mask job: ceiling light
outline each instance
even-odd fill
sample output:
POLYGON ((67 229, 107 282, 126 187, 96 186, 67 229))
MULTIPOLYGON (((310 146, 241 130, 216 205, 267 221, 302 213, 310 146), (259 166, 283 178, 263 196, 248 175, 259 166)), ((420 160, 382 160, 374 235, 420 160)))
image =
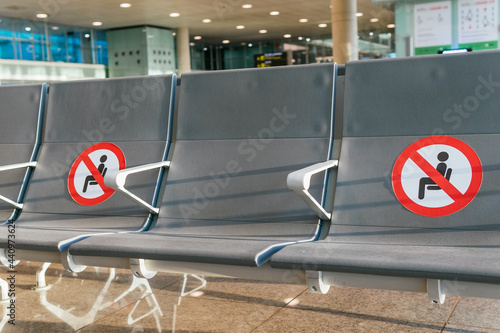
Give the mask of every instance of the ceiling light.
POLYGON ((258 31, 260 32, 259 33, 263 34, 267 33, 267 30, 263 29, 258 31))
POLYGON ((253 45, 254 44, 250 43, 249 42, 248 47, 252 47, 253 45))
POLYGON ((213 21, 210 19, 203 19, 202 22, 205 23, 209 23, 213 21))
POLYGON ((195 43, 194 42, 190 42, 189 45, 191 46, 195 46, 195 43))
POLYGON ((102 26, 103 24, 103 23, 99 21, 92 22, 92 25, 95 26, 102 26))
POLYGON ((207 51, 208 49, 209 48, 205 47, 204 46, 203 51, 207 51))
POLYGON ((173 31, 172 36, 176 36, 176 32, 174 32, 173 31))
POLYGON ((36 16, 38 18, 44 19, 48 17, 49 16, 45 13, 37 13, 36 16))
POLYGON ((280 12, 278 11, 271 11, 269 14, 273 16, 276 16, 280 14, 280 12))
POLYGON ((302 40, 304 38, 302 37, 298 37, 298 40, 302 40))
POLYGON ((60 28, 57 26, 52 26, 51 29, 55 31, 59 30, 60 28))
POLYGON ((201 40, 202 38, 202 36, 194 36, 194 40, 201 40))
POLYGON ((395 24, 388 24, 387 27, 388 28, 390 29, 395 28, 395 24))
POLYGON ((299 20, 300 23, 304 23, 308 22, 308 19, 304 18, 300 19, 299 20))
POLYGON ((371 17, 370 22, 374 23, 379 22, 379 18, 372 18, 371 17))
POLYGON ((174 13, 170 13, 169 16, 172 17, 179 17, 180 15, 180 13, 172 12, 174 13))
POLYGON ((25 31, 29 32, 33 29, 31 27, 25 27, 25 31))
POLYGON ((323 23, 322 23, 317 26, 320 28, 326 28, 327 26, 327 24, 323 23))
POLYGON ((227 44, 230 43, 230 40, 223 40, 222 42, 223 44, 227 44))
POLYGON ((88 33, 83 36, 86 38, 90 38, 90 33, 89 35, 88 33))
POLYGON ((286 34, 282 37, 286 38, 290 38, 293 36, 290 34, 286 34))
POLYGON ((363 15, 363 13, 359 12, 357 13, 356 14, 357 17, 362 17, 363 15))
POLYGON ((242 7, 244 9, 249 9, 253 7, 253 5, 249 4, 243 4, 242 7))
POLYGON ((241 30, 241 29, 245 29, 245 26, 243 25, 240 25, 236 26, 236 29, 241 30))
POLYGON ((374 36, 374 33, 373 32, 369 32, 369 36, 374 36))
POLYGON ((312 40, 310 38, 306 38, 306 41, 309 42, 312 40))
POLYGON ((131 4, 129 3, 121 3, 120 6, 122 8, 130 8, 131 6, 131 4))

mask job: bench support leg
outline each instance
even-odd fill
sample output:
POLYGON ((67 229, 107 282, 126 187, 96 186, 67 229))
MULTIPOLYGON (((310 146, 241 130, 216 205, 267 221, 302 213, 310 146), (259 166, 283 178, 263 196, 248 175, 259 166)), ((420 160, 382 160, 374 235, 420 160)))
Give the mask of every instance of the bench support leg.
POLYGON ((70 251, 66 251, 61 254, 61 262, 64 268, 70 272, 79 273, 83 272, 86 268, 88 266, 76 264, 73 259, 73 256, 68 252, 70 251))
POLYGON ((437 304, 443 304, 445 300, 446 295, 442 292, 441 281, 442 280, 436 280, 428 279, 427 282, 427 291, 429 299, 432 303, 437 304))
POLYGON ((131 258, 130 261, 130 267, 132 271, 133 275, 137 276, 136 277, 149 279, 155 276, 157 272, 155 271, 151 271, 146 268, 144 259, 137 259, 131 258))
POLYGON ((316 293, 320 293, 325 294, 329 291, 330 287, 330 285, 324 283, 323 278, 323 273, 319 271, 306 271, 306 278, 307 284, 311 292, 316 293))

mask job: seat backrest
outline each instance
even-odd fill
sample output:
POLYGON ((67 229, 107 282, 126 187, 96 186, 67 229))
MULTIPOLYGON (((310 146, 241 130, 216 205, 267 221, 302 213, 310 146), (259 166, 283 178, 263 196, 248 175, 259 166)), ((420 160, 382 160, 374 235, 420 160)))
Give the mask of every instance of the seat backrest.
MULTIPOLYGON (((120 168, 161 161, 165 156, 171 134, 171 113, 175 75, 123 78, 54 83, 50 85, 45 129, 38 163, 27 191, 26 202, 23 212, 45 214, 62 214, 108 216, 147 216, 148 212, 117 192, 106 198, 98 194, 94 197, 85 198, 83 187, 103 192, 103 190, 86 167, 89 156, 97 169, 101 168, 90 153, 99 154, 98 160, 105 155, 103 169, 110 163, 120 163, 120 168), (88 172, 89 180, 86 184, 72 184, 69 180, 76 172, 88 172), (78 201, 75 197, 89 199, 78 201)), ((127 185, 130 190, 148 202, 152 202, 158 178, 158 169, 129 178, 127 185)))
MULTIPOLYGON (((20 85, 4 86, 0 87, 0 156, 2 157, 1 166, 12 164, 23 163, 36 160, 41 129, 45 104, 46 84, 34 84, 32 85, 20 85)), ((27 179, 27 170, 24 168, 13 170, 0 172, 0 194, 14 201, 18 200, 22 201, 24 189, 23 185, 27 179)), ((5 211, 8 215, 13 211, 13 207, 2 201, 0 203, 0 211, 5 211)), ((2 216, 5 220, 9 215, 2 216)))
MULTIPOLYGON (((496 148, 500 142, 500 69, 496 64, 500 58, 500 51, 455 55, 441 55, 400 59, 353 62, 346 64, 344 119, 344 128, 332 223, 360 227, 359 234, 353 233, 350 237, 387 232, 375 227, 403 228, 396 234, 403 236, 410 233, 410 228, 424 228, 428 230, 448 229, 461 230, 498 230, 497 209, 500 196, 500 160, 496 148), (444 178, 450 170, 449 181, 444 178)), ((420 244, 433 243, 459 245, 465 242, 489 242, 485 236, 482 240, 465 232, 456 232, 452 238, 438 239, 425 232, 416 232, 409 238, 420 244)), ((392 233, 391 241, 398 242, 398 237, 392 233)), ((334 227, 330 235, 336 236, 334 227)))
MULTIPOLYGON (((156 229, 169 228, 169 232, 191 232, 201 234, 236 232, 230 227, 245 223, 267 223, 267 227, 249 227, 245 232, 249 234, 258 233, 276 236, 294 232, 293 224, 308 221, 317 225, 318 219, 302 200, 286 187, 286 178, 288 173, 314 163, 327 160, 331 154, 333 112, 333 91, 336 66, 331 64, 238 70, 184 74, 181 80, 176 137, 165 191, 156 229), (207 230, 199 226, 212 225, 207 230), (221 229, 215 227, 222 222, 221 229)), ((318 199, 322 194, 324 177, 317 177, 311 187, 318 199)))

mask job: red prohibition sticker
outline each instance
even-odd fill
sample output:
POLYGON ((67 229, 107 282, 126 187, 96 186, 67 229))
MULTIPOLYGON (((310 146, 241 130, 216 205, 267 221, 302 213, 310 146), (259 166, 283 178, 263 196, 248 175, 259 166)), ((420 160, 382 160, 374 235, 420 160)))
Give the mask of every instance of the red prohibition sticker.
POLYGON ((416 214, 432 217, 446 216, 455 213, 463 208, 471 202, 479 191, 482 181, 482 166, 479 158, 473 149, 461 140, 447 136, 433 136, 418 140, 406 148, 396 160, 392 173, 392 184, 395 195, 401 204, 409 210, 416 214))
POLYGON ((75 161, 70 170, 68 178, 68 188, 70 195, 74 201, 81 205, 89 206, 101 203, 108 199, 116 190, 108 187, 104 184, 104 176, 109 172, 120 170, 125 168, 125 157, 121 149, 114 144, 105 142, 93 145, 82 152, 75 161))

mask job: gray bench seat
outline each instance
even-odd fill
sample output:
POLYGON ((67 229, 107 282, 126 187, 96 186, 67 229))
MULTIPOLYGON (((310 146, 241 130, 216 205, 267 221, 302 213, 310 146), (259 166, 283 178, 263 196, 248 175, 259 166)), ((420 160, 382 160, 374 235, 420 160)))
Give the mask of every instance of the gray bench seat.
MULTIPOLYGON (((497 148, 500 144, 500 71, 497 65, 500 53, 496 51, 471 54, 360 62, 346 64, 344 119, 344 129, 336 183, 334 204, 330 229, 326 238, 313 243, 289 246, 271 257, 271 267, 285 269, 303 269, 308 272, 310 289, 326 291, 328 285, 380 286, 386 280, 385 288, 404 289, 411 279, 419 279, 424 283, 408 290, 427 291, 432 299, 442 301, 445 294, 491 297, 499 298, 500 268, 500 228, 498 222, 498 204, 500 200, 500 156, 497 148), (425 189, 424 195, 440 195, 425 203, 416 197, 422 185, 421 177, 405 178, 404 192, 408 194, 408 200, 395 195, 401 191, 394 183, 394 171, 396 163, 404 151, 414 143, 430 137, 428 145, 437 139, 435 135, 447 136, 461 141, 478 155, 482 169, 482 182, 476 196, 471 194, 469 203, 445 214, 445 210, 435 216, 420 207, 426 205, 447 206, 439 202, 444 196, 443 188, 425 189), (404 206, 411 201, 420 206, 404 206), (443 287, 443 280, 454 287, 443 287), (397 282, 394 278, 410 279, 397 282)), ((445 161, 452 170, 450 181, 455 187, 462 182, 471 189, 472 181, 457 181, 458 177, 470 173, 467 164, 452 158, 438 160, 440 151, 453 152, 448 146, 433 146, 436 162, 429 162, 435 169, 439 161, 445 161)), ((462 188, 465 198, 471 193, 462 188)))
MULTIPOLYGON (((64 252, 69 244, 91 234, 143 230, 151 221, 153 213, 148 207, 139 205, 118 191, 102 202, 90 203, 77 202, 70 192, 71 171, 78 157, 90 147, 103 143, 115 145, 123 152, 125 168, 129 168, 165 160, 170 146, 172 105, 175 80, 173 75, 51 83, 43 138, 37 166, 27 188, 24 209, 15 223, 16 233, 16 259, 23 260, 23 251, 54 252, 64 252)), ((152 206, 156 205, 158 198, 158 185, 163 173, 160 167, 132 175, 127 180, 126 188, 152 206)), ((87 189, 82 191, 82 184, 72 186, 80 197, 100 186, 88 171, 87 189)), ((0 228, 0 247, 7 248, 7 228, 0 228)), ((107 157, 101 160, 106 168, 112 163, 113 155, 109 150, 100 152, 107 157)))
MULTIPOLYGON (((313 240, 318 237, 322 222, 295 193, 287 189, 286 178, 289 173, 318 162, 331 159, 333 139, 332 133, 335 66, 330 64, 280 68, 244 70, 183 74, 180 87, 179 107, 176 120, 176 133, 159 214, 152 228, 143 233, 91 237, 70 246, 69 252, 77 263, 79 257, 114 257, 245 266, 259 266, 267 262, 271 254, 288 244, 313 240)), ((312 181, 311 192, 320 202, 324 193, 325 175, 321 174, 312 181)))

